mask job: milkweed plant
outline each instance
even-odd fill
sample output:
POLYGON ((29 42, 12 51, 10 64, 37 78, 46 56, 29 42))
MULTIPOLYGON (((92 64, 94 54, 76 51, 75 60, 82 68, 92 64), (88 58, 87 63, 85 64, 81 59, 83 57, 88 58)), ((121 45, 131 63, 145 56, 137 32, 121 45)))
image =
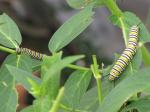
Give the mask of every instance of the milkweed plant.
MULTIPOLYGON (((1 66, 0 71, 0 112, 16 112, 18 105, 18 95, 15 88, 17 84, 21 84, 34 98, 33 104, 20 111, 23 112, 149 112, 150 110, 150 54, 148 50, 144 44, 150 42, 150 34, 144 23, 140 20, 138 16, 133 13, 129 11, 123 12, 118 6, 115 0, 66 0, 69 6, 79 11, 66 21, 53 35, 49 41, 48 48, 51 55, 47 55, 38 53, 30 50, 26 48, 20 48, 20 44, 22 43, 22 38, 19 29, 15 23, 8 15, 4 13, 0 15, 0 50, 9 54, 6 58, 1 66), (93 9, 105 7, 110 11, 110 15, 108 18, 112 24, 120 28, 122 32, 122 36, 126 47, 128 45, 129 33, 131 27, 135 25, 139 28, 138 34, 136 44, 136 52, 131 60, 127 60, 127 67, 119 66, 123 67, 123 71, 118 77, 113 80, 109 80, 110 72, 113 68, 113 66, 117 64, 115 60, 112 65, 108 66, 102 67, 102 63, 99 63, 95 55, 91 56, 93 61, 89 67, 80 66, 73 63, 78 60, 84 60, 85 55, 78 55, 68 56, 64 57, 62 49, 67 45, 88 27, 94 20, 94 15, 96 15, 93 9), (64 85, 60 85, 60 77, 63 72, 62 70, 66 68, 74 70, 69 76, 67 80, 64 85), (90 82, 92 77, 93 79, 94 77, 96 85, 92 87, 89 87, 90 82), (37 77, 32 74, 35 71, 40 71, 41 75, 37 77)), ((113 71, 110 76, 117 75, 113 71)), ((116 56, 116 59, 122 54, 116 56)))

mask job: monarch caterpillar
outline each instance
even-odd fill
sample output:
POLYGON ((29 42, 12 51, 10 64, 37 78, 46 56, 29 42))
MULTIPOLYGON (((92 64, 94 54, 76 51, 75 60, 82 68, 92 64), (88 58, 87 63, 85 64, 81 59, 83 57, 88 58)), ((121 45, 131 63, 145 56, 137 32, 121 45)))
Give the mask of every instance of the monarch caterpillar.
POLYGON ((16 48, 16 53, 19 54, 21 53, 26 54, 36 59, 41 60, 43 59, 44 54, 42 54, 38 52, 31 50, 27 48, 16 48))
POLYGON ((138 26, 132 26, 129 32, 129 38, 127 46, 121 55, 117 60, 116 63, 111 70, 109 74, 109 80, 115 80, 115 78, 119 77, 119 76, 127 66, 128 65, 130 61, 133 57, 136 52, 138 40, 138 36, 139 28, 138 26))

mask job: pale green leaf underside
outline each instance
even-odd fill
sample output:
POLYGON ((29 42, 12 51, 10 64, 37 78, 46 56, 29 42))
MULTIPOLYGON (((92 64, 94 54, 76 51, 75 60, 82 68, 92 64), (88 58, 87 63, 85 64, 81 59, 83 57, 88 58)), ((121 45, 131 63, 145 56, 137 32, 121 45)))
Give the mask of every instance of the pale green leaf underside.
POLYGON ((87 89, 88 86, 91 78, 91 72, 87 71, 76 71, 74 72, 73 72, 65 84, 64 88, 65 86, 65 89, 64 96, 62 100, 62 104, 68 107, 74 109, 72 108, 77 108, 79 105, 81 98, 84 94, 87 89))
POLYGON ((137 111, 140 112, 149 112, 150 110, 150 100, 148 99, 140 99, 142 100, 138 100, 134 102, 133 102, 122 110, 121 112, 125 112, 130 111, 133 109, 139 110, 137 111))
POLYGON ((70 7, 71 5, 71 7, 76 9, 80 9, 84 8, 90 4, 94 4, 94 6, 101 6, 103 4, 102 1, 103 0, 66 0, 70 7))
POLYGON ((97 111, 98 112, 117 112, 123 104, 124 103, 133 95, 139 92, 141 92, 146 89, 150 87, 149 78, 150 69, 146 69, 142 70, 136 73, 136 75, 133 75, 124 80, 117 85, 104 99, 103 103, 102 104, 97 111))
POLYGON ((22 38, 19 30, 17 26, 13 20, 7 15, 4 13, 5 14, 0 15, 0 44, 1 44, 7 47, 12 48, 16 48, 21 44, 22 38))
POLYGON ((87 28, 92 21, 93 20, 92 18, 93 14, 94 14, 92 10, 93 6, 90 6, 86 8, 80 11, 80 12, 73 16, 68 20, 55 32, 50 41, 48 46, 50 51, 54 53, 55 52, 59 51, 60 49, 64 47, 68 44, 80 34, 83 30, 87 28))

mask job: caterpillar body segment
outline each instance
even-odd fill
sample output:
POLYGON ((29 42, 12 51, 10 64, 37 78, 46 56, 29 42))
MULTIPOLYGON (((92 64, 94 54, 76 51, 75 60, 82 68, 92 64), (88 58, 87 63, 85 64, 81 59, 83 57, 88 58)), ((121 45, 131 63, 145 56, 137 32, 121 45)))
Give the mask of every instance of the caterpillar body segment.
POLYGON ((17 48, 16 51, 17 54, 25 54, 30 56, 36 59, 41 60, 43 59, 44 54, 42 54, 38 52, 31 50, 27 48, 17 48))
POLYGON ((135 55, 138 44, 138 37, 139 27, 137 26, 132 26, 129 32, 129 38, 127 46, 121 55, 116 62, 116 63, 111 70, 109 74, 109 80, 111 80, 111 81, 116 79, 124 70, 128 65, 130 61, 131 61, 134 56, 135 55))

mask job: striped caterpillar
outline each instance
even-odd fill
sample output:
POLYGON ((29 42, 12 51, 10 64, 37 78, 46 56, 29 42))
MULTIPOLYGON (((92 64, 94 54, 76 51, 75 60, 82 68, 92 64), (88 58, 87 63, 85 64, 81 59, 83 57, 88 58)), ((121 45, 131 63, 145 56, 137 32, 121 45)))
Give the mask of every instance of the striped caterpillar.
POLYGON ((27 48, 16 48, 16 53, 19 54, 26 54, 36 59, 41 60, 43 59, 44 54, 42 54, 38 52, 31 50, 27 48))
POLYGON ((117 60, 116 63, 111 70, 109 74, 109 80, 111 80, 111 81, 116 79, 124 70, 132 59, 136 52, 137 47, 138 43, 138 37, 139 27, 137 26, 132 26, 129 32, 129 38, 127 46, 121 55, 117 60))

